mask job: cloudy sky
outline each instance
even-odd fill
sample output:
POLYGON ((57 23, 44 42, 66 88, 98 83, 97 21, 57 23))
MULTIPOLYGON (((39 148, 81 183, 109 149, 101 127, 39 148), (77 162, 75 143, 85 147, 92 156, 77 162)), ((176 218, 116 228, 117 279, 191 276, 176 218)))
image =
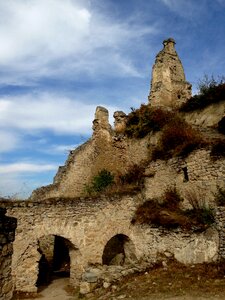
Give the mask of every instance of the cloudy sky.
POLYGON ((0 0, 0 175, 0 196, 9 196, 26 197, 34 188, 51 183, 59 165, 63 165, 69 151, 89 138, 96 105, 106 106, 112 114, 116 110, 123 110, 128 113, 131 108, 147 102, 152 66, 156 55, 162 47, 162 41, 171 36, 177 41, 176 48, 183 63, 187 80, 191 82, 195 91, 198 80, 206 74, 217 76, 225 75, 225 0, 78 0, 0 0))

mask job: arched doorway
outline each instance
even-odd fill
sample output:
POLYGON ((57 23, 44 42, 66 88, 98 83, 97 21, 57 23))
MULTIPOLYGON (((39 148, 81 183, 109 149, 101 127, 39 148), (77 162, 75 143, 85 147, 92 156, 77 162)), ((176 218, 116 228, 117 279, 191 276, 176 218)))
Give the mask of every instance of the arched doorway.
POLYGON ((58 277, 70 277, 70 251, 74 249, 72 243, 68 240, 60 236, 54 235, 50 235, 42 237, 38 240, 38 251, 41 255, 38 266, 38 273, 37 284, 36 282, 37 287, 48 285, 52 280, 58 277))
POLYGON ((107 243, 104 249, 102 257, 102 263, 106 265, 123 265, 135 262, 136 261, 135 248, 133 243, 129 238, 129 237, 123 234, 118 234, 114 236, 107 242, 107 243))

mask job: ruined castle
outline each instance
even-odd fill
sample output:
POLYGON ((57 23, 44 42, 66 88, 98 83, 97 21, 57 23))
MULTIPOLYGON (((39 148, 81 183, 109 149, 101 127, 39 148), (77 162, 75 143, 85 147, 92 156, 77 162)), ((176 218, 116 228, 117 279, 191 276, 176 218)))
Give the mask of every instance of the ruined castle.
MULTIPOLYGON (((127 115, 120 111, 114 113, 114 128, 109 124, 107 108, 97 106, 95 114, 92 137, 82 145, 71 151, 64 166, 60 166, 52 184, 36 189, 27 201, 1 201, 1 207, 7 207, 7 216, 18 219, 14 243, 12 237, 9 241, 13 244, 12 264, 11 276, 4 275, 13 286, 14 291, 37 292, 38 283, 42 278, 41 262, 44 258, 50 269, 54 269, 57 263, 69 267, 70 284, 74 286, 80 285, 81 292, 85 294, 95 288, 100 277, 104 286, 110 286, 111 281, 104 276, 106 268, 109 273, 111 268, 115 272, 115 266, 119 265, 118 277, 140 270, 150 263, 158 261, 162 256, 172 257, 185 264, 191 264, 215 261, 225 255, 225 242, 223 229, 225 224, 225 211, 223 207, 215 209, 216 224, 201 232, 184 232, 180 230, 167 230, 145 224, 139 225, 131 222, 138 206, 147 200, 159 197, 170 187, 175 187, 184 198, 184 205, 188 205, 185 201, 185 193, 187 189, 196 190, 208 204, 215 208, 214 199, 218 187, 224 187, 225 177, 225 159, 219 156, 215 161, 210 158, 210 148, 202 147, 192 152, 186 157, 174 157, 166 159, 149 160, 149 151, 158 145, 161 132, 151 132, 142 139, 129 138, 125 134, 127 115), (138 191, 108 195, 100 194, 93 198, 86 195, 84 189, 103 168, 113 174, 125 174, 132 165, 140 165, 143 161, 148 162, 145 166, 143 186, 138 191), (64 260, 55 259, 58 250, 65 254, 64 260)), ((175 49, 175 41, 171 37, 163 42, 163 48, 157 55, 152 71, 151 87, 148 99, 150 107, 162 107, 168 110, 178 110, 191 96, 191 85, 186 80, 182 64, 175 49)), ((225 109, 225 98, 224 101, 200 110, 183 114, 183 118, 191 125, 199 128, 210 135, 224 115, 225 109)), ((0 285, 0 299, 10 299, 11 294, 0 285)), ((2 251, 0 259, 5 257, 2 251)))

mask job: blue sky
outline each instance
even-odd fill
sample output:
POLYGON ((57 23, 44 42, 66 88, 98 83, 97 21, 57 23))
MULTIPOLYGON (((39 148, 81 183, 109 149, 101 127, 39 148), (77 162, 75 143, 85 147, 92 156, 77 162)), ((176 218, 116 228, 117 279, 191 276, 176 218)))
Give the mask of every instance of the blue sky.
POLYGON ((162 40, 172 36, 177 42, 176 49, 183 63, 187 80, 192 84, 195 92, 198 80, 206 74, 217 76, 225 75, 225 0, 75 0, 0 0, 0 170, 0 196, 9 196, 26 197, 34 188, 51 183, 59 165, 63 165, 69 151, 90 137, 92 122, 96 106, 101 105, 109 109, 111 116, 115 110, 123 110, 128 113, 131 107, 137 107, 142 103, 146 103, 150 85, 151 69, 156 55, 162 48, 162 40))

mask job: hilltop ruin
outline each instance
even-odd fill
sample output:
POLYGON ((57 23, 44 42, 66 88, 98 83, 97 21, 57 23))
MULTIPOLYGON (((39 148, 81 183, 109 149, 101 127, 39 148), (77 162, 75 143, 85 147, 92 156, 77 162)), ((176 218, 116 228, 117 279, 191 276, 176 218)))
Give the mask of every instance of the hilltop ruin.
MULTIPOLYGON (((30 292, 37 292, 38 284, 43 278, 41 263, 45 259, 46 272, 62 269, 69 273, 71 285, 80 287, 83 294, 89 293, 100 283, 104 286, 110 286, 114 280, 112 275, 109 280, 108 275, 116 272, 118 278, 145 268, 148 264, 172 257, 185 264, 191 264, 216 261, 225 256, 225 241, 224 237, 225 209, 216 204, 215 198, 218 188, 225 189, 225 158, 220 155, 212 159, 211 150, 214 140, 224 141, 224 136, 215 130, 218 123, 223 117, 225 110, 225 99, 204 109, 188 113, 180 112, 179 108, 191 97, 191 85, 186 81, 182 64, 174 47, 175 41, 170 38, 163 42, 164 47, 157 56, 152 72, 152 78, 148 104, 141 107, 138 113, 146 113, 149 117, 157 111, 159 118, 165 113, 164 127, 168 124, 167 116, 173 119, 179 115, 179 122, 186 120, 185 127, 198 133, 197 137, 201 136, 201 143, 184 155, 164 156, 153 159, 152 153, 161 144, 162 130, 153 126, 144 136, 135 137, 127 133, 130 118, 137 116, 135 111, 130 116, 121 111, 114 112, 115 123, 113 128, 109 123, 107 108, 98 106, 95 113, 92 136, 86 143, 71 151, 65 164, 59 168, 52 184, 33 191, 31 197, 25 201, 1 201, 1 206, 6 207, 8 215, 17 218, 18 222, 12 259, 12 274, 15 291, 30 292), (141 225, 133 222, 137 208, 148 200, 161 201, 169 189, 177 190, 183 200, 180 206, 183 210, 190 208, 186 191, 195 191, 198 199, 214 212, 215 221, 213 226, 196 227, 186 231, 179 227, 170 229, 150 223, 141 225), (115 181, 121 178, 125 181, 127 175, 133 166, 142 168, 141 184, 137 183, 134 190, 121 189, 89 195, 86 188, 100 171, 105 170, 114 176, 115 181), (57 257, 58 250, 66 256, 62 260, 57 257)), ((164 210, 164 215, 168 214, 168 210, 164 210)), ((136 119, 132 126, 137 126, 136 119)), ((9 296, 5 296, 4 300, 8 300, 9 296)))

